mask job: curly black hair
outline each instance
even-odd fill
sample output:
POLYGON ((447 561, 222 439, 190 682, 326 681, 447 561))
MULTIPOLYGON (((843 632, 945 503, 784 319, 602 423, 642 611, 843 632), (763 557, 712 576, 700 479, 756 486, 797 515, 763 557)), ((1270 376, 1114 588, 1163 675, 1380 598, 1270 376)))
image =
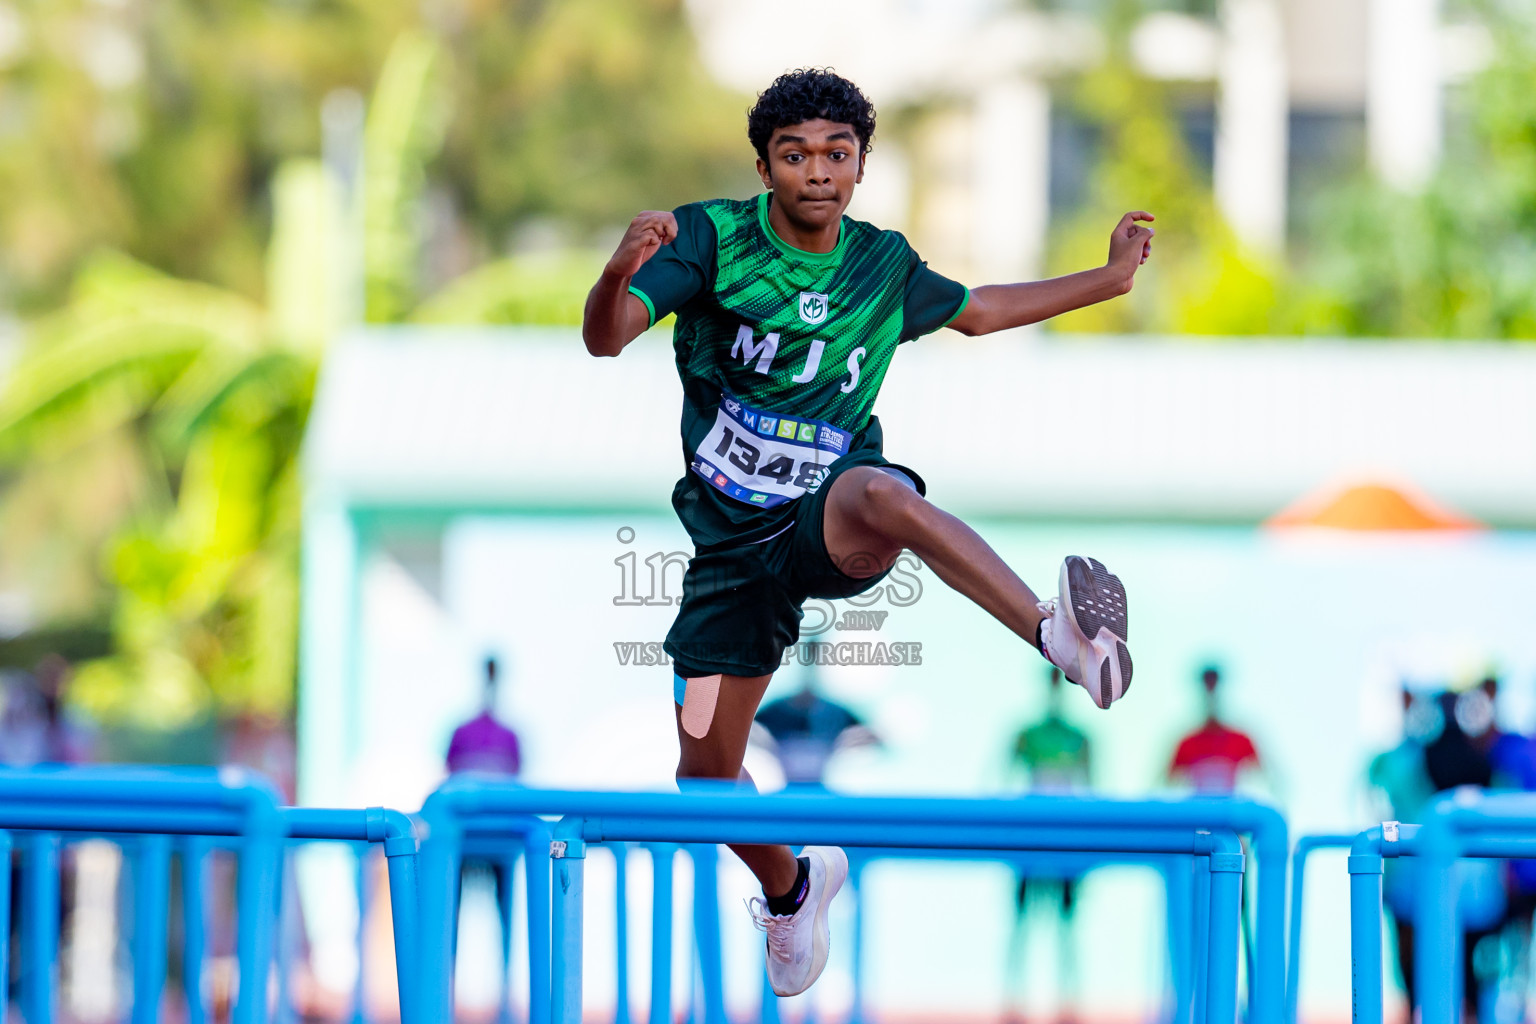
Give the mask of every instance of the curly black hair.
POLYGON ((767 161, 767 146, 774 130, 816 119, 851 125, 860 141, 862 152, 868 152, 875 130, 875 107, 854 84, 826 68, 802 68, 782 74, 760 95, 748 116, 748 138, 761 159, 767 161))

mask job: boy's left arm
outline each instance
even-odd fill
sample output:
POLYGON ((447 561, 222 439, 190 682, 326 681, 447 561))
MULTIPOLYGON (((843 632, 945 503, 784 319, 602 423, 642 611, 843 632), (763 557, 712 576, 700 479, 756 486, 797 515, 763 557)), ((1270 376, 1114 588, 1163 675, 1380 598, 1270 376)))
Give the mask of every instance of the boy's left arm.
POLYGON ((1137 268, 1149 258, 1153 230, 1138 223, 1155 219, 1146 211, 1132 211, 1124 215, 1112 233, 1108 261, 1102 267, 1043 281, 978 287, 972 291, 966 307, 948 326, 965 335, 979 335, 1040 322, 1061 314, 1125 294, 1131 290, 1137 268))

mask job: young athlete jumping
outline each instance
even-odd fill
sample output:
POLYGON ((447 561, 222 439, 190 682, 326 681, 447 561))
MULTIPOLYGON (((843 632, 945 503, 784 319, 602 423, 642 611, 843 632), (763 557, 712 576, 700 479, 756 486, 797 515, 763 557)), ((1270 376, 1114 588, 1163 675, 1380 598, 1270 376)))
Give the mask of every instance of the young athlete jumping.
MULTIPOLYGON (((795 642, 806 598, 846 599, 878 584, 905 548, 1040 652, 1105 709, 1127 691, 1132 675, 1124 588, 1097 560, 1067 557, 1059 576, 1060 597, 1044 603, 972 529, 931 503, 918 473, 883 458, 881 427, 871 408, 897 346, 946 326, 970 336, 1031 324, 1126 293, 1150 251, 1152 214, 1127 212, 1112 232, 1105 266, 1047 281, 967 288, 930 270, 901 235, 844 216, 875 131, 875 109, 856 86, 828 70, 785 73, 761 94, 747 121, 765 193, 748 200, 713 200, 636 216, 587 300, 582 334, 591 355, 614 356, 662 317, 675 312, 674 350, 684 392, 681 429, 686 472, 673 491, 673 506, 696 546, 684 579, 682 604, 664 645, 675 666, 674 692, 680 746, 679 779, 746 779, 742 764, 755 711, 787 647, 795 642)), ((847 856, 834 847, 807 847, 797 859, 787 846, 732 846, 761 882, 764 898, 750 902, 755 923, 767 933, 768 976, 779 996, 808 989, 825 966, 828 948, 827 907, 847 877, 847 856)))

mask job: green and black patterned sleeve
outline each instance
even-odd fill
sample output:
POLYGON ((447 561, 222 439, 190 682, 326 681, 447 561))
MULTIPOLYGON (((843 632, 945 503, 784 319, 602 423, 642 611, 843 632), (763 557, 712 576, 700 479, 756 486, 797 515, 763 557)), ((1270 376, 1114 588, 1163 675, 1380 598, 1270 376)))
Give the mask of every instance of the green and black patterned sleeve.
POLYGON ((678 236, 670 243, 662 247, 643 265, 632 279, 629 290, 644 302, 650 314, 650 326, 680 308, 696 295, 713 286, 716 264, 716 230, 712 221, 699 204, 688 204, 673 211, 678 223, 678 236))
POLYGON ((945 327, 963 311, 970 298, 969 290, 964 286, 933 271, 913 251, 911 255, 911 267, 906 285, 903 309, 903 323, 900 341, 909 341, 945 327))

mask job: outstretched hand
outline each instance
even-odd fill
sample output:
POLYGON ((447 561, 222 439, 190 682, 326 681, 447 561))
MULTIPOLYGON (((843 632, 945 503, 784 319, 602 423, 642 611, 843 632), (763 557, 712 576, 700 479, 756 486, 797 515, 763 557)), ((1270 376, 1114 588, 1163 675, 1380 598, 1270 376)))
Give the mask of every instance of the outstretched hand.
POLYGON ((1151 241, 1155 234, 1154 229, 1143 226, 1138 222, 1155 220, 1153 215, 1145 211, 1133 211, 1125 214, 1113 230, 1110 241, 1108 265, 1125 273, 1127 290, 1136 271, 1150 257, 1151 241))
POLYGON ((627 278, 632 277, 639 269, 661 246, 674 240, 678 234, 678 226, 674 213, 662 211, 645 211, 636 216, 627 229, 607 267, 609 272, 627 278))

